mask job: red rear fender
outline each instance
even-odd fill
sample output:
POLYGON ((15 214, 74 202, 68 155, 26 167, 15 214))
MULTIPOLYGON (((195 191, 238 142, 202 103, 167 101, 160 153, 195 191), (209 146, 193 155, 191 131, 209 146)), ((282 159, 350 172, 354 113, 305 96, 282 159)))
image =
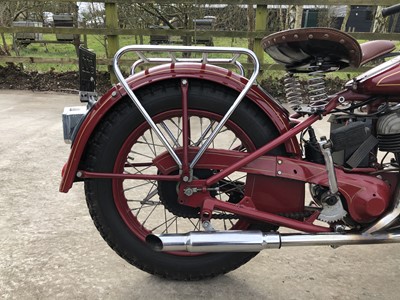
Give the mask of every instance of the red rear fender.
MULTIPOLYGON (((188 64, 164 65, 155 67, 129 77, 127 80, 132 90, 134 90, 157 81, 168 80, 175 78, 192 78, 203 79, 227 86, 239 92, 243 89, 247 82, 247 79, 226 69, 210 65, 205 65, 192 63, 188 64)), ((60 188, 60 192, 68 192, 76 178, 77 170, 89 138, 104 115, 119 101, 126 96, 125 90, 118 84, 112 88, 98 100, 86 117, 79 130, 73 143, 70 155, 65 167, 60 188)), ((280 133, 286 132, 290 127, 288 113, 281 105, 263 92, 258 86, 254 85, 246 96, 257 105, 273 123, 280 133)), ((296 139, 294 138, 284 144, 288 153, 300 154, 300 150, 296 139)))

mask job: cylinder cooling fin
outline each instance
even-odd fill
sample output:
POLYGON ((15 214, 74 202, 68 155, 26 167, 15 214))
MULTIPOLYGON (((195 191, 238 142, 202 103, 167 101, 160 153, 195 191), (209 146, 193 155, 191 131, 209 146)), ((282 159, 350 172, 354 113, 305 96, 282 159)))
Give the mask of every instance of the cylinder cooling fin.
POLYGON ((400 113, 396 112, 391 114, 386 115, 379 118, 377 124, 377 137, 379 141, 379 150, 387 152, 393 152, 395 153, 400 152, 400 113))

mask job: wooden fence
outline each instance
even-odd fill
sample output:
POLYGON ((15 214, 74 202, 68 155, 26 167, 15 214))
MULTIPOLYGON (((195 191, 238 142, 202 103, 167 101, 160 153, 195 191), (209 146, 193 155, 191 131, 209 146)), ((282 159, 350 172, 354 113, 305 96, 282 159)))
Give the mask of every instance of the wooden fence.
MULTIPOLYGON (((230 0, 196 0, 192 1, 184 0, 115 0, 86 0, 80 2, 101 2, 105 4, 106 18, 105 28, 82 28, 38 27, 8 27, 0 26, 0 33, 31 33, 54 34, 97 35, 107 35, 109 59, 98 59, 98 64, 103 65, 110 65, 112 56, 117 50, 119 46, 119 36, 124 35, 160 35, 183 36, 195 36, 199 38, 207 36, 220 37, 255 38, 254 50, 261 62, 263 67, 271 68, 271 65, 263 64, 263 59, 264 53, 260 45, 261 38, 270 33, 266 29, 266 22, 268 10, 267 5, 349 5, 343 0, 240 0, 236 1, 230 0), (119 28, 118 12, 118 3, 139 3, 148 3, 169 4, 174 3, 179 4, 183 3, 210 4, 229 4, 256 5, 256 22, 254 31, 221 31, 213 30, 205 32, 192 30, 176 29, 123 29, 119 28)), ((73 58, 59 58, 8 56, 0 56, 0 62, 29 63, 64 63, 77 64, 77 59, 73 58)), ((377 39, 400 40, 400 33, 378 33, 352 32, 351 35, 357 39, 370 40, 377 39)), ((352 0, 350 5, 363 5, 376 6, 376 0, 352 0)), ((381 0, 378 5, 385 6, 397 4, 399 0, 381 0)), ((78 2, 75 0, 52 0, 61 3, 67 2, 71 3, 78 2)), ((43 2, 49 0, 34 0, 37 2, 43 2)), ((3 0, 3 2, 9 2, 12 0, 3 0)))

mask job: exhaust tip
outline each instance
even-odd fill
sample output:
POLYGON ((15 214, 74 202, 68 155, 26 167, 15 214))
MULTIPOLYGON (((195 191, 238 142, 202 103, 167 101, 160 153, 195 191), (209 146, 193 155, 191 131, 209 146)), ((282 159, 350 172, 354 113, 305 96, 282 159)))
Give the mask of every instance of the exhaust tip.
POLYGON ((152 234, 148 234, 146 238, 146 242, 150 247, 152 250, 157 251, 162 251, 163 247, 163 244, 161 240, 158 236, 152 234))

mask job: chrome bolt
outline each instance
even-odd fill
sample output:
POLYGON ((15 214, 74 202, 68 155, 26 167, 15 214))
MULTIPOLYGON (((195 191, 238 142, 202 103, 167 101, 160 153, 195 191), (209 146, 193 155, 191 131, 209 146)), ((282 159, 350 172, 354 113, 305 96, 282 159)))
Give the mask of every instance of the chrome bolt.
POLYGON ((204 221, 202 224, 202 225, 206 232, 207 231, 215 231, 215 230, 212 225, 210 221, 204 221))
POLYGON ((82 177, 82 175, 83 175, 81 171, 78 171, 76 175, 78 178, 82 177))
POLYGON ((187 176, 183 176, 182 180, 185 182, 188 182, 189 181, 189 177, 187 176))
POLYGON ((277 174, 280 175, 282 174, 282 171, 278 171, 277 174))
POLYGON ((187 196, 192 196, 194 192, 193 191, 191 188, 187 188, 184 190, 184 194, 187 196))
POLYGON ((335 225, 334 227, 334 231, 337 232, 344 233, 345 231, 345 226, 343 225, 335 225))
POLYGON ((113 96, 111 97, 116 97, 117 96, 117 92, 115 91, 113 91, 111 95, 113 96))
POLYGON ((277 162, 279 166, 280 165, 283 163, 282 160, 278 160, 277 162))
POLYGON ((188 83, 189 82, 185 79, 184 79, 181 81, 183 85, 187 85, 188 83))

